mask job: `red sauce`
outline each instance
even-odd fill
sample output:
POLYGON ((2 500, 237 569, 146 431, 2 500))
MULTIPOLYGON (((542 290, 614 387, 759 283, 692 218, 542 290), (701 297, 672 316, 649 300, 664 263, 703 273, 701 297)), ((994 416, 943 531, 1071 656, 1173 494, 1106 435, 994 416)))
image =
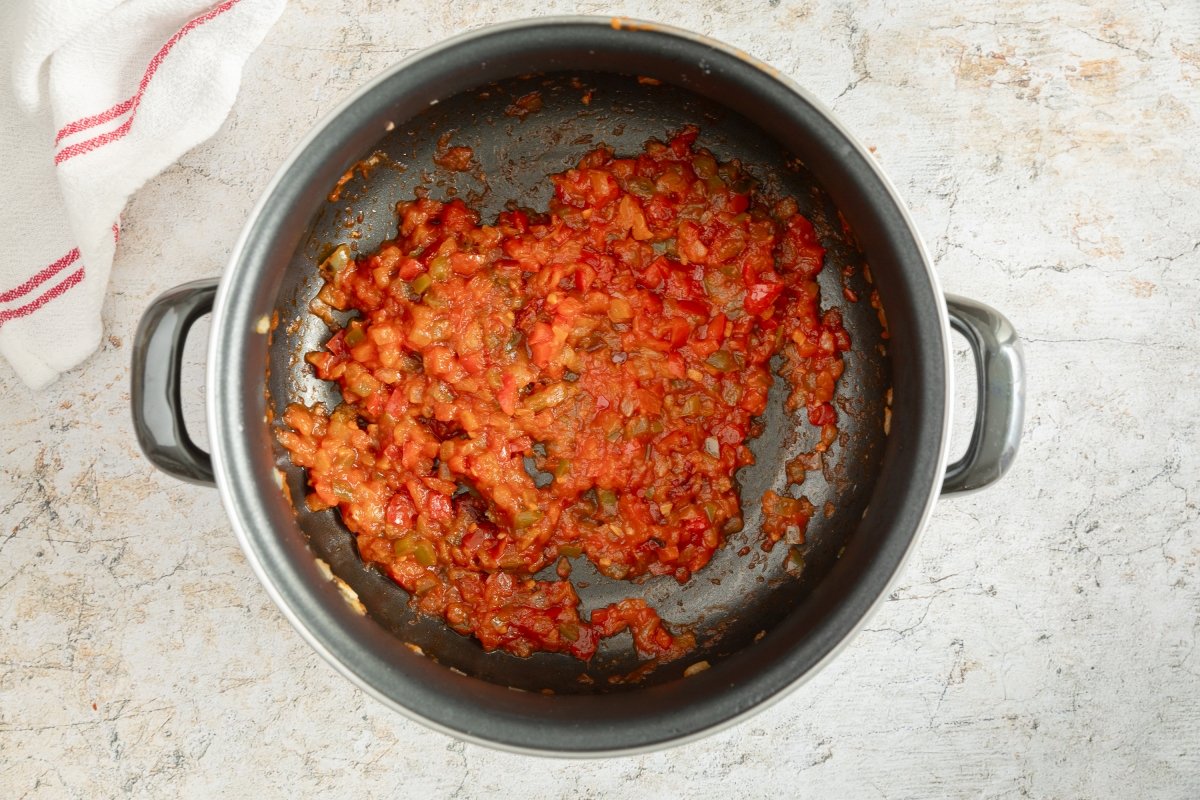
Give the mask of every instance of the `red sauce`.
MULTIPOLYGON (((772 379, 768 360, 782 351, 792 408, 803 408, 828 445, 837 429, 832 394, 849 341, 834 310, 820 314, 817 283, 824 250, 790 198, 768 205, 736 162, 722 164, 694 143, 698 130, 689 127, 664 144, 652 141, 634 158, 617 158, 604 147, 586 154, 575 169, 551 176, 555 194, 546 214, 507 210, 488 226, 460 200, 444 203, 425 198, 398 204, 399 234, 371 255, 355 260, 344 250, 326 262, 321 302, 359 315, 308 358, 320 378, 338 382, 345 402, 334 410, 289 406, 278 438, 309 476, 311 509, 338 508, 365 561, 378 565, 411 594, 414 605, 492 650, 566 652, 587 660, 603 638, 629 628, 641 657, 674 657, 692 646, 690 634, 672 634, 645 601, 631 598, 583 616, 570 577, 570 559, 586 557, 611 579, 667 574, 685 583, 743 523, 734 472, 753 461, 746 441, 757 435, 772 379), (553 564, 558 579, 532 577, 553 564)), ((801 502, 772 495, 787 524, 800 524, 801 502)), ((768 540, 783 529, 767 521, 768 540)))

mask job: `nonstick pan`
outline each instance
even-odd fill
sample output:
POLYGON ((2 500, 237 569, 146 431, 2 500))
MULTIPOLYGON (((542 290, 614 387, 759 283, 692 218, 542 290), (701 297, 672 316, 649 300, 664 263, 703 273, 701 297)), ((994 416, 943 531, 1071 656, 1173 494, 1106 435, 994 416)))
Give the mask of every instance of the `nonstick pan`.
POLYGON ((183 479, 216 484, 251 564, 272 597, 304 637, 341 672, 388 704, 441 730, 508 749, 578 755, 635 751, 684 740, 732 722, 795 684, 842 645, 884 594, 940 493, 975 489, 999 478, 1015 454, 1022 418, 1023 389, 1019 345, 1003 316, 969 300, 943 299, 909 218, 870 158, 817 103, 760 63, 710 40, 663 27, 620 20, 571 18, 514 23, 465 35, 401 63, 361 90, 308 136, 279 174, 252 215, 222 280, 181 286, 156 300, 138 329, 133 372, 134 417, 141 445, 153 463, 183 479), (395 234, 394 204, 421 189, 438 199, 459 196, 490 220, 508 204, 544 209, 550 194, 547 175, 567 168, 599 143, 628 155, 688 124, 700 126, 700 143, 722 159, 739 158, 769 193, 795 196, 829 251, 821 282, 823 307, 839 307, 854 345, 837 389, 841 436, 799 489, 817 508, 803 548, 761 551, 759 498, 767 488, 785 489, 785 461, 816 444, 817 430, 781 407, 786 385, 777 378, 762 435, 752 445, 758 463, 738 473, 746 524, 686 586, 664 576, 639 583, 609 580, 578 559, 572 576, 586 610, 632 596, 647 598, 671 626, 693 630, 698 648, 682 661, 647 665, 637 660, 627 634, 611 638, 587 664, 564 655, 485 653, 477 642, 409 609, 407 593, 359 559, 352 537, 334 511, 308 512, 304 477, 274 440, 273 428, 288 402, 338 404, 337 387, 315 380, 302 354, 322 347, 331 331, 307 309, 321 282, 316 268, 323 253, 343 242, 364 255, 395 234), (210 308, 214 311, 208 369, 211 457, 193 446, 182 425, 178 365, 187 328, 210 308), (968 335, 980 374, 977 424, 966 456, 946 471, 950 381, 948 321, 968 335), (437 165, 438 153, 451 146, 471 147, 478 167, 454 173, 437 165))

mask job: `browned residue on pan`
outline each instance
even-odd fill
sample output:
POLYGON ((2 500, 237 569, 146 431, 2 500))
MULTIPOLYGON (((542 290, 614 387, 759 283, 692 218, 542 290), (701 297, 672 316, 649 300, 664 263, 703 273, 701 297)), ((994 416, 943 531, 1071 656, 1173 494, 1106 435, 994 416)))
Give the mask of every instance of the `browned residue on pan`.
MULTIPOLYGON (((259 321, 257 332, 266 334, 266 345, 268 352, 271 350, 276 330, 280 323, 280 316, 278 310, 274 310, 268 321, 265 317, 259 321)), ((268 359, 264 377, 264 397, 266 410, 263 421, 269 426, 273 425, 274 419, 274 412, 270 400, 270 363, 268 359)))
POLYGON ((345 185, 354 178, 356 173, 366 181, 374 169, 380 166, 386 166, 404 172, 405 166, 393 161, 383 151, 376 151, 368 157, 353 164, 339 179, 327 197, 329 202, 339 202, 345 185))
POLYGON ((870 296, 870 306, 876 310, 879 322, 882 330, 880 335, 882 339, 886 340, 890 338, 890 334, 888 328, 888 324, 885 312, 877 289, 872 289, 870 296))
POLYGON ((543 100, 539 91, 533 91, 519 97, 505 109, 505 115, 516 118, 522 121, 528 116, 541 110, 543 106, 543 100))
POLYGON ((466 172, 470 170, 474 161, 474 153, 470 147, 458 146, 449 146, 455 131, 448 131, 437 140, 437 149, 433 160, 436 165, 453 172, 466 172))

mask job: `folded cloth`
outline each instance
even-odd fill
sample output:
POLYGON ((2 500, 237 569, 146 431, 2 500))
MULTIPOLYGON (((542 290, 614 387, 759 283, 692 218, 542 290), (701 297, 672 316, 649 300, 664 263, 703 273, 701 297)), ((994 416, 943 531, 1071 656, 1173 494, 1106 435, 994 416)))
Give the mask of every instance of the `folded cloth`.
POLYGON ((5 176, 0 213, 10 231, 20 232, 0 263, 0 352, 29 387, 40 388, 90 356, 101 340, 101 308, 119 233, 119 215, 133 191, 218 130, 234 103, 244 63, 282 11, 282 0, 21 0, 9 0, 0 10, 0 175, 5 176))

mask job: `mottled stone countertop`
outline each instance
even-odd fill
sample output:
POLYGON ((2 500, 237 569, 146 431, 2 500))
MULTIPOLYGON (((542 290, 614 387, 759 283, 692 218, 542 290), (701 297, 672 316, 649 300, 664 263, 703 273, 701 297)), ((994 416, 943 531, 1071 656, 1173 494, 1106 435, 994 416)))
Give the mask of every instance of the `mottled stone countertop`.
MULTIPOLYGON (((499 797, 519 790, 533 797, 1178 797, 1200 797, 1200 379, 1200 11, 1194 2, 963 0, 956 2, 622 2, 512 0, 501 13, 485 3, 293 2, 250 61, 235 110, 218 133, 140 191, 127 208, 105 312, 106 344, 87 363, 35 396, 0 366, 0 797, 499 797), (129 416, 129 344, 149 299, 179 282, 218 274, 247 212, 286 153, 318 117, 384 66, 462 29, 497 20, 551 13, 623 14, 675 23, 717 37, 768 60, 825 101, 874 152, 912 209, 946 290, 982 299, 1005 312, 1023 336, 1029 371, 1028 415, 1022 454, 1010 475, 987 492, 943 501, 887 602, 838 659, 796 693, 730 730, 675 750, 636 757, 573 763, 507 755, 430 732, 364 696, 316 656, 279 614, 246 565, 214 490, 182 484, 153 470, 136 449, 129 416)), ((203 349, 193 341, 184 389, 202 429, 203 349)))

